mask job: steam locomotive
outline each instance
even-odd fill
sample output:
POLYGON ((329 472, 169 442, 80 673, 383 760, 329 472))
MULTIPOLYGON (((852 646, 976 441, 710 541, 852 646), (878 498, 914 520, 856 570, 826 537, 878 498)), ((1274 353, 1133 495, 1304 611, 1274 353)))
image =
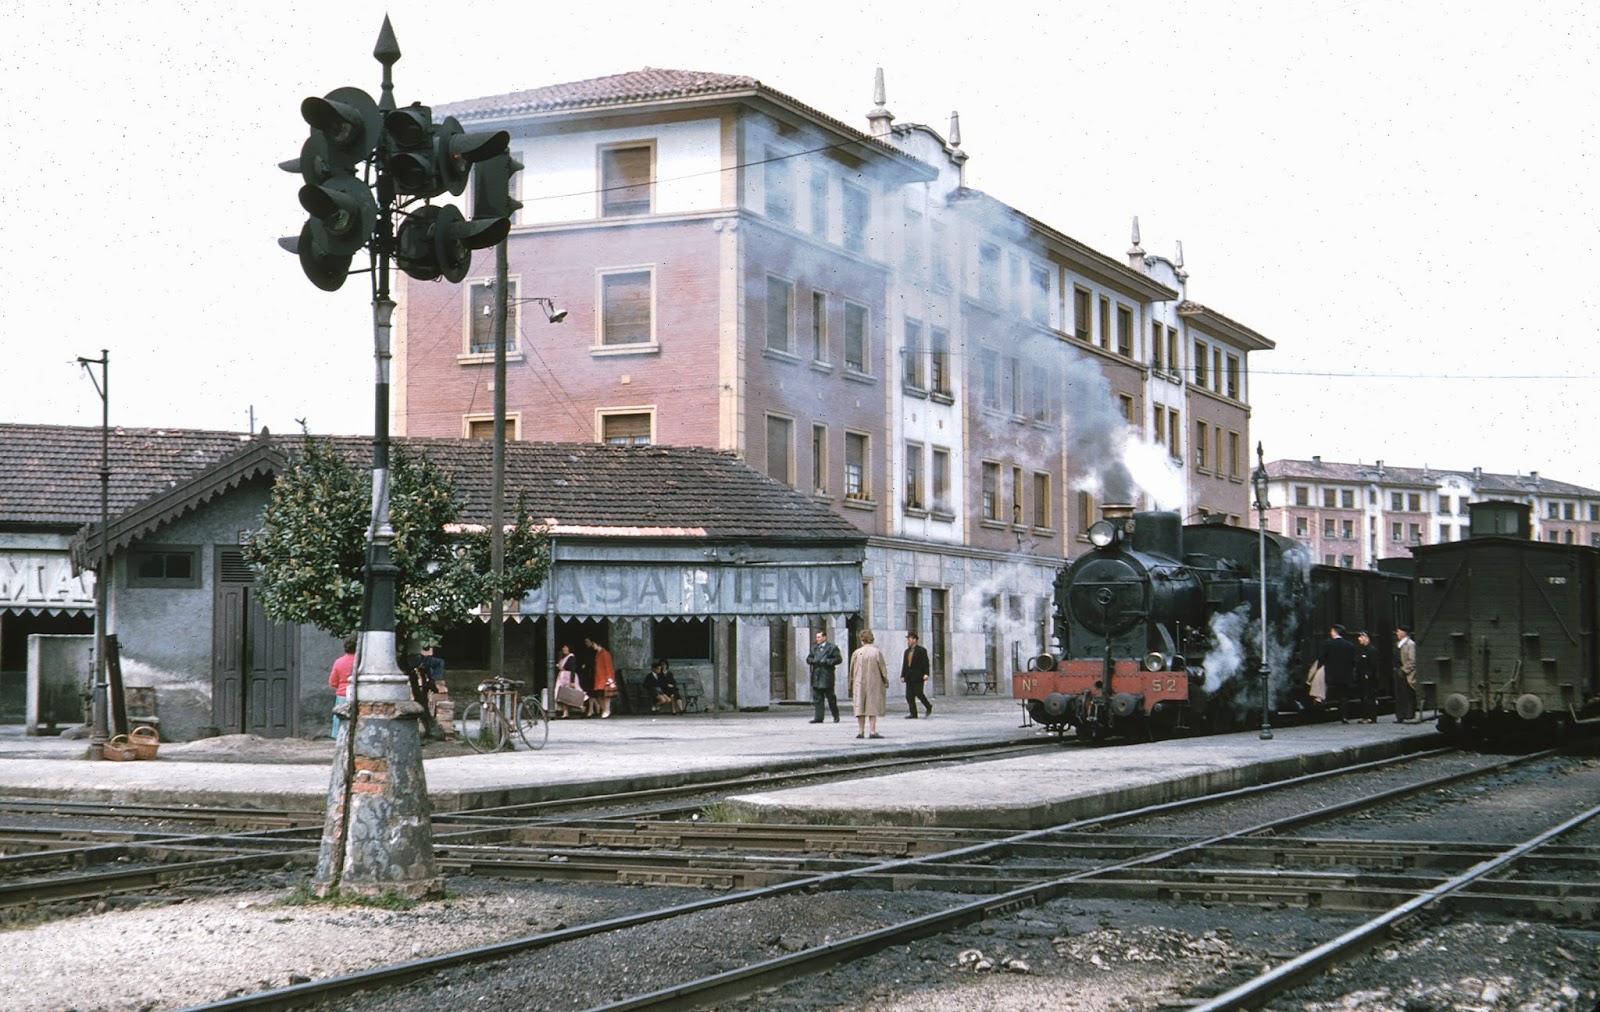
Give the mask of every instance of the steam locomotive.
POLYGON ((1013 675, 1013 691, 1035 722, 1061 734, 1072 728, 1081 739, 1153 738, 1239 729, 1269 718, 1275 725, 1314 716, 1321 709, 1306 695, 1302 679, 1320 640, 1334 623, 1369 631, 1382 675, 1392 670, 1395 625, 1409 623, 1410 581, 1397 574, 1311 565, 1305 547, 1290 539, 1243 528, 1210 524, 1184 525, 1177 513, 1108 506, 1088 533, 1093 549, 1061 570, 1055 581, 1055 632, 1062 656, 1041 655, 1013 675))

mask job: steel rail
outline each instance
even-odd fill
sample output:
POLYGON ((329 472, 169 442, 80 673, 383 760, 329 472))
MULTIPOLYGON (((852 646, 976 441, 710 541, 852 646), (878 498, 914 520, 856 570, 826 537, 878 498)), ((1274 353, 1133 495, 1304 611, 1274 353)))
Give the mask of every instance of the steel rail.
MULTIPOLYGON (((1150 805, 1127 812, 1093 817, 965 846, 935 855, 885 861, 855 870, 826 873, 784 883, 468 949, 226 999, 192 1007, 188 1012, 299 1008, 336 995, 403 983, 457 967, 538 951, 568 941, 663 921, 688 914, 801 892, 848 888, 855 879, 904 871, 937 861, 979 856, 1088 827, 1109 825, 1297 786, 1457 751, 1446 747, 1307 774, 1287 780, 1150 805)), ((910 927, 887 928, 732 972, 685 984, 604 1009, 690 1002, 696 1005, 712 994, 740 994, 759 984, 739 983, 740 978, 759 982, 770 971, 784 979, 804 975, 808 954, 817 954, 831 963, 871 954, 900 937, 922 937, 991 916, 1053 899, 1052 890, 1064 890, 1080 879, 1137 865, 1140 858, 972 902, 909 922, 910 927), (909 930, 921 932, 913 936, 895 934, 909 930)), ((1168 847, 1148 859, 1157 860, 1182 850, 1168 847)))
POLYGON ((1258 1003, 1278 995, 1341 959, 1374 943, 1379 935, 1432 905, 1511 864, 1536 849, 1600 815, 1599 805, 1562 822, 1486 861, 1412 898, 1327 942, 1196 1007, 1194 1012, 1219 1012, 1256 1007, 1258 1003))

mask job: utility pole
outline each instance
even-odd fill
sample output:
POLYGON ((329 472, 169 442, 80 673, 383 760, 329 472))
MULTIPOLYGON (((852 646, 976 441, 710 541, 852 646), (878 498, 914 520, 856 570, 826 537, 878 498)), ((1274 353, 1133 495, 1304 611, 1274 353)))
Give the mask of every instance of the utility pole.
POLYGON ((100 484, 100 549, 96 575, 96 594, 94 670, 91 676, 91 725, 90 760, 101 760, 110 735, 108 712, 110 705, 109 666, 107 662, 107 635, 109 585, 109 448, 109 350, 103 349, 99 359, 80 357, 76 360, 94 385, 102 401, 100 484), (96 378, 90 367, 100 366, 100 377, 96 378))

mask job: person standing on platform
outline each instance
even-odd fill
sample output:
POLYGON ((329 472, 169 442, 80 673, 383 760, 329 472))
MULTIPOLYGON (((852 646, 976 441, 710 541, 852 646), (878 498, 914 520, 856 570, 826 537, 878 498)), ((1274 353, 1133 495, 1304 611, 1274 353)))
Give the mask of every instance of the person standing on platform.
POLYGON ((328 682, 335 692, 335 710, 332 723, 332 737, 337 740, 341 726, 341 720, 336 708, 348 702, 350 684, 353 677, 358 639, 352 635, 346 637, 343 642, 344 654, 333 663, 328 682))
POLYGON ((863 630, 860 635, 860 645, 851 655, 849 667, 853 707, 859 730, 857 738, 882 738, 877 729, 877 719, 884 714, 889 679, 887 664, 882 652, 875 646, 873 633, 863 630))
POLYGON ((594 688, 591 699, 591 703, 598 701, 599 714, 600 718, 609 718, 613 699, 618 691, 614 665, 610 651, 592 639, 586 639, 586 644, 594 652, 593 669, 593 682, 594 688))
POLYGON ((926 710, 924 716, 931 715, 932 705, 924 691, 930 668, 928 651, 921 646, 915 633, 909 633, 907 639, 907 647, 903 655, 900 679, 905 685, 905 695, 909 711, 908 719, 918 719, 918 701, 926 710))
POLYGON ((1329 639, 1323 643, 1318 655, 1317 663, 1323 668, 1326 681, 1327 701, 1338 707, 1341 722, 1348 723, 1355 687, 1355 674, 1357 651, 1355 644, 1344 637, 1345 631, 1342 626, 1334 625, 1329 629, 1329 639))
POLYGON ((844 661, 837 646, 828 642, 826 632, 820 631, 815 634, 815 642, 806 660, 810 670, 810 683, 814 704, 814 717, 810 723, 823 723, 825 705, 830 709, 835 723, 839 721, 839 708, 835 690, 835 668, 844 661))
POLYGON ((1415 687, 1416 665, 1416 644, 1405 627, 1397 626, 1395 631, 1398 647, 1397 667, 1394 685, 1396 720, 1401 723, 1420 722, 1420 716, 1417 711, 1417 697, 1415 687))
POLYGON ((589 697, 582 689, 577 660, 570 647, 566 643, 559 646, 560 657, 557 664, 558 675, 555 683, 554 698, 559 718, 565 719, 575 712, 582 716, 587 708, 589 697))
POLYGON ((1356 633, 1356 638, 1358 650, 1356 662, 1356 687, 1361 703, 1361 723, 1376 723, 1377 677, 1377 653, 1371 642, 1368 632, 1363 630, 1356 633))

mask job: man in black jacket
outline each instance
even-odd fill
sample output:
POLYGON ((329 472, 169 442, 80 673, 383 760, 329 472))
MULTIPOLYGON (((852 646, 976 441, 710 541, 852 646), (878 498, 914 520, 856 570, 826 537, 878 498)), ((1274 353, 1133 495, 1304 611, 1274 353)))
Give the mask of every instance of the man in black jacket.
POLYGON ((842 656, 837 646, 828 642, 826 632, 818 631, 815 637, 815 643, 807 657, 807 662, 810 669, 810 683, 814 704, 814 717, 810 723, 822 723, 825 702, 831 711, 834 722, 839 722, 839 708, 835 690, 835 668, 842 663, 842 656))
POLYGON ((909 711, 909 719, 916 719, 918 715, 917 706, 919 700, 926 709, 925 715, 931 715, 932 705, 925 694, 924 687, 930 671, 929 653, 919 643, 915 633, 910 633, 907 638, 908 645, 903 655, 900 678, 905 684, 905 693, 909 711))
POLYGON ((1354 643, 1344 637, 1346 632, 1342 626, 1336 625, 1329 630, 1329 639, 1320 647, 1318 662, 1324 669, 1328 703, 1338 706, 1341 720, 1347 723, 1352 709, 1356 686, 1356 664, 1358 652, 1354 643))

